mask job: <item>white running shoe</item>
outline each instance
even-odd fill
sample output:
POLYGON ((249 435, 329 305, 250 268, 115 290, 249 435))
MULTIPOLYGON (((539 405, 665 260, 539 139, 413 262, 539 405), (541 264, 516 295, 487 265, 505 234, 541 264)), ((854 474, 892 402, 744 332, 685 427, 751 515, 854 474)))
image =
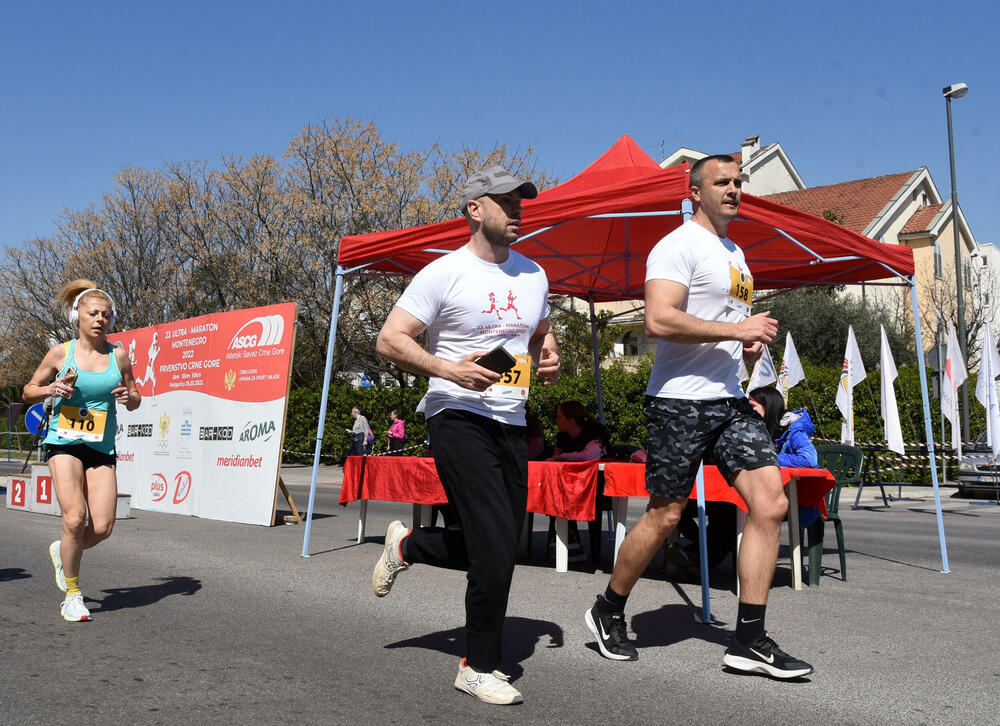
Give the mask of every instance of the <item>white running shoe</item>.
POLYGON ((375 566, 372 575, 372 584, 374 592, 377 597, 383 597, 389 594, 397 574, 402 571, 409 568, 409 564, 405 563, 400 554, 400 541, 411 532, 398 519, 389 524, 386 532, 383 552, 375 566))
POLYGON ((468 666, 465 657, 460 662, 460 666, 454 684, 456 689, 465 692, 486 703, 501 705, 511 705, 523 703, 522 694, 508 682, 510 677, 497 670, 487 673, 480 673, 468 666))
POLYGON ((66 597, 61 606, 61 612, 62 616, 66 621, 74 622, 91 621, 90 613, 84 604, 83 593, 76 593, 66 597))
POLYGON ((49 545, 49 552, 51 560, 55 569, 55 577, 58 588, 63 592, 67 592, 67 585, 62 562, 60 549, 61 541, 57 540, 49 545))

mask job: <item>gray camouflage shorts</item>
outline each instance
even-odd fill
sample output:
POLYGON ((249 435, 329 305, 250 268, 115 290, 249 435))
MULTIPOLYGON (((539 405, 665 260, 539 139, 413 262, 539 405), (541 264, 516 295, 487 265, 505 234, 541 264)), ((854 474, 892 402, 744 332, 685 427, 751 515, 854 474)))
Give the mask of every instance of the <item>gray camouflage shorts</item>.
POLYGON ((753 410, 745 398, 737 398, 703 401, 646 396, 643 409, 648 425, 646 488, 651 495, 673 499, 685 499, 689 497, 701 460, 717 466, 730 486, 739 472, 778 464, 775 448, 762 420, 753 410))

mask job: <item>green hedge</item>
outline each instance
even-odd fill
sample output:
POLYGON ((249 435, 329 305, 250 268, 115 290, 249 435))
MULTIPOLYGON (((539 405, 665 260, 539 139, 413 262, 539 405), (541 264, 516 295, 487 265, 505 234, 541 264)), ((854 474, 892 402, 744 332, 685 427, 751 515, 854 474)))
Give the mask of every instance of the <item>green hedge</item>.
MULTIPOLYGON (((403 389, 374 388, 358 389, 343 383, 331 384, 322 454, 326 461, 344 461, 349 445, 349 438, 342 429, 351 427, 350 408, 356 405, 368 419, 376 433, 376 451, 386 450, 390 409, 399 409, 406 422, 408 446, 424 441, 426 427, 423 416, 414 411, 426 389, 426 381, 421 379, 416 386, 403 389)), ((646 446, 646 428, 641 408, 652 360, 648 355, 633 371, 616 362, 602 371, 605 418, 614 443, 646 446)), ((807 380, 790 390, 790 408, 807 408, 817 425, 817 437, 840 439, 840 414, 834 399, 841 371, 839 367, 813 365, 803 360, 807 380)), ((531 388, 529 405, 541 421, 549 443, 555 440, 555 409, 561 401, 578 399, 597 418, 597 393, 593 371, 577 376, 563 376, 554 386, 543 385, 536 379, 531 388)), ((284 448, 286 462, 312 461, 319 408, 320 389, 311 387, 293 390, 290 395, 284 448)), ((925 437, 917 366, 904 366, 899 369, 896 390, 904 442, 923 442, 925 437)), ((879 414, 879 372, 874 368, 854 391, 856 441, 884 441, 883 427, 879 414)), ((984 410, 974 397, 975 376, 970 379, 970 427, 973 437, 985 429, 984 410)), ((939 399, 931 398, 932 426, 935 441, 941 440, 939 399)), ((950 427, 946 427, 946 436, 950 436, 950 427)), ((408 453, 421 454, 420 449, 408 453)))

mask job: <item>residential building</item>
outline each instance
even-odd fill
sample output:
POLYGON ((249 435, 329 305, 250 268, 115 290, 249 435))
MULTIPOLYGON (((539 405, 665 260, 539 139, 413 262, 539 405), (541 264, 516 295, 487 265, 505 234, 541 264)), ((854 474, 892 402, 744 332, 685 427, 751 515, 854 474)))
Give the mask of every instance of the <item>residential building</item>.
MULTIPOLYGON (((926 347, 932 346, 944 320, 954 317, 955 283, 955 251, 951 200, 943 199, 927 168, 808 188, 779 142, 760 147, 759 136, 749 136, 733 156, 741 165, 744 192, 829 219, 878 242, 907 245, 913 249, 918 297, 926 347)), ((1000 288, 1000 251, 992 245, 979 245, 960 209, 958 216, 961 261, 966 293, 966 309, 991 318, 1000 288)), ((641 303, 606 303, 597 308, 614 312, 627 331, 615 350, 615 355, 629 357, 656 348, 647 342, 643 333, 641 303)), ((848 287, 849 294, 858 294, 901 310, 904 315, 910 315, 909 290, 872 284, 848 287)), ((660 163, 664 169, 686 161, 692 164, 708 154, 683 146, 660 163)))

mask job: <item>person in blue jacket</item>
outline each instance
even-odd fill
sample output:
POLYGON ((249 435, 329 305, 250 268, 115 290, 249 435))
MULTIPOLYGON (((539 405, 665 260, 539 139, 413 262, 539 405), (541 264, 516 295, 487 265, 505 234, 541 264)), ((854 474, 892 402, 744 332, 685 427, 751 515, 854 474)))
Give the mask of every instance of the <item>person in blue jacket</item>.
MULTIPOLYGON (((817 452, 811 440, 815 427, 806 409, 787 411, 782 396, 774 387, 761 387, 749 392, 748 398, 751 405, 764 420, 766 428, 774 440, 778 455, 779 467, 816 468, 818 460, 817 452)), ((818 508, 799 506, 800 527, 807 528, 821 516, 818 508)))

